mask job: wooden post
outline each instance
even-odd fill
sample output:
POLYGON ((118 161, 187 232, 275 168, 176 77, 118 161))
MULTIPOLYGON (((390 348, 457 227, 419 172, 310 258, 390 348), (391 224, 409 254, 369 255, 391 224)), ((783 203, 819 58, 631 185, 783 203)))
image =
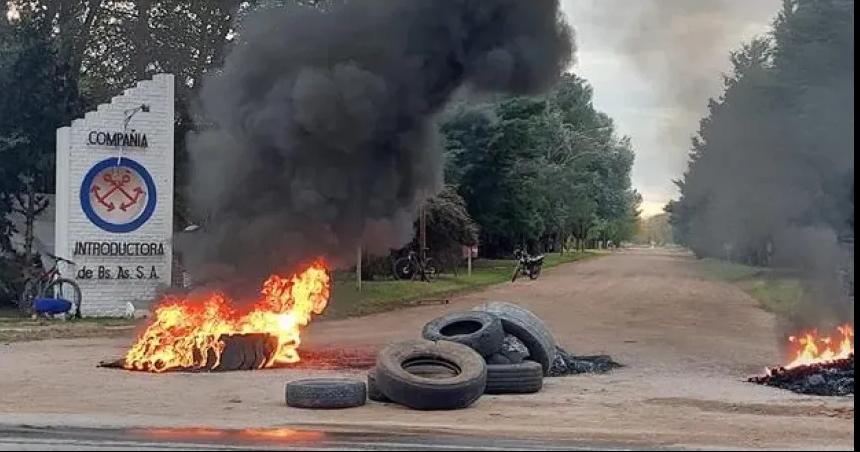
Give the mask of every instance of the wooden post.
POLYGON ((426 203, 420 207, 419 233, 419 246, 421 247, 420 254, 422 261, 426 261, 426 203))
POLYGON ((362 247, 360 244, 357 249, 356 279, 357 289, 360 292, 362 289, 362 247))
POLYGON ((468 254, 467 261, 468 276, 472 276, 472 248, 473 247, 469 246, 467 256, 468 254))

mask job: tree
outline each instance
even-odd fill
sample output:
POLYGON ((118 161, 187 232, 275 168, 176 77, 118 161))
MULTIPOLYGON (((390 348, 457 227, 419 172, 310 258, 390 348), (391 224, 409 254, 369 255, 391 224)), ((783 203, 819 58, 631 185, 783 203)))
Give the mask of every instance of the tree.
MULTIPOLYGON (((173 73, 176 79, 176 124, 175 143, 176 173, 175 212, 180 226, 190 221, 185 214, 184 191, 188 168, 184 136, 198 123, 205 125, 203 118, 193 118, 193 103, 203 77, 220 66, 231 42, 235 40, 236 18, 256 6, 256 1, 230 0, 205 1, 187 0, 11 0, 21 17, 19 22, 33 30, 34 34, 47 43, 56 72, 64 74, 60 80, 64 83, 55 94, 54 103, 66 108, 65 116, 71 118, 83 111, 79 100, 86 100, 86 106, 104 102, 141 80, 160 72, 173 73)), ((54 136, 53 132, 43 134, 51 142, 54 136)), ((56 128, 65 123, 54 121, 51 127, 56 128)), ((48 189, 54 189, 51 180, 48 189)))
MULTIPOLYGON (((426 202, 426 239, 429 252, 436 261, 439 267, 456 270, 462 259, 462 247, 476 245, 478 240, 478 227, 467 211, 465 201, 457 192, 455 187, 448 185, 441 192, 426 202)), ((416 242, 419 236, 419 222, 415 222, 416 242)))
POLYGON ((469 211, 481 227, 481 240, 488 255, 502 255, 524 240, 538 240, 543 229, 542 217, 539 212, 539 189, 537 181, 537 167, 533 161, 538 155, 532 130, 534 116, 544 110, 543 102, 525 98, 507 99, 496 106, 494 113, 498 116, 492 119, 480 112, 467 112, 454 118, 441 128, 448 137, 449 159, 459 171, 459 192, 465 200, 469 211))
POLYGON ((550 99, 554 108, 559 112, 567 145, 560 158, 566 168, 565 183, 569 185, 559 190, 560 196, 568 196, 561 203, 568 212, 565 216, 570 233, 576 240, 579 247, 584 248, 588 239, 618 243, 631 237, 641 199, 631 188, 630 176, 634 155, 629 137, 616 137, 612 120, 604 114, 594 109, 592 101, 592 90, 584 80, 568 73, 557 85, 550 99))
POLYGON ((507 256, 515 247, 526 246, 535 251, 559 249, 571 234, 583 248, 589 239, 619 242, 632 236, 639 199, 630 186, 630 170, 634 161, 630 139, 616 137, 611 119, 594 109, 591 100, 592 90, 583 79, 567 74, 548 96, 505 98, 470 108, 459 106, 445 117, 441 130, 446 138, 447 157, 446 180, 457 185, 468 206, 469 211, 481 227, 481 243, 489 256, 507 256), (599 226, 600 236, 594 237, 595 226, 599 226))
MULTIPOLYGON (((66 122, 80 110, 81 104, 74 89, 68 82, 68 66, 57 64, 58 51, 35 23, 21 22, 12 24, 6 22, 0 31, 0 89, 4 94, 0 99, 0 151, 3 161, 1 173, 3 182, 0 188, 0 209, 5 223, 10 212, 21 214, 25 220, 23 260, 28 263, 33 262, 34 222, 37 216, 47 208, 48 200, 43 194, 53 189, 55 144, 54 140, 56 125, 66 122)), ((7 222, 3 228, 2 247, 9 251, 9 235, 14 232, 7 222)))
POLYGON ((827 272, 834 259, 818 257, 839 235, 853 232, 853 2, 842 0, 787 0, 774 23, 772 37, 755 39, 731 54, 733 72, 726 76, 723 95, 709 102, 708 115, 701 122, 698 136, 693 140, 688 167, 678 185, 682 197, 667 206, 676 238, 702 256, 724 257, 759 265, 776 264, 827 272))

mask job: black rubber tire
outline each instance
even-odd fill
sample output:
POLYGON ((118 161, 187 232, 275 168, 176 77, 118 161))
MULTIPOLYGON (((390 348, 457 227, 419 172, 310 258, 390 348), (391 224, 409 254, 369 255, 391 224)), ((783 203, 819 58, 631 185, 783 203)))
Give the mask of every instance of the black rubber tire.
POLYGON ((526 394, 539 392, 543 386, 543 368, 539 363, 532 361, 525 361, 519 364, 487 365, 487 383, 485 391, 486 394, 526 394))
POLYGON ((535 315, 526 309, 512 303, 492 301, 483 304, 475 308, 476 311, 487 312, 496 316, 500 319, 505 332, 516 337, 525 344, 529 351, 529 358, 540 363, 544 370, 544 376, 548 375, 556 353, 555 341, 546 325, 535 315))
POLYGON ((497 353, 490 356, 486 357, 486 361, 488 366, 493 365, 507 365, 511 364, 511 360, 505 355, 500 353, 497 353))
POLYGON ((402 257, 394 261, 392 265, 393 274, 396 280, 410 280, 414 279, 416 273, 415 268, 410 260, 406 257, 402 257))
POLYGON ((379 389, 376 382, 375 369, 371 369, 367 374, 367 395, 368 399, 375 402, 384 403, 389 403, 392 401, 386 397, 379 389))
POLYGON ((475 402, 484 392, 486 384, 486 364, 483 358, 470 347, 455 342, 418 340, 393 344, 381 350, 377 358, 376 383, 381 392, 391 400, 407 407, 420 410, 449 410, 466 408, 475 402), (447 367, 456 371, 456 375, 452 377, 417 376, 407 369, 414 363, 424 366, 431 362, 439 366, 447 367))
POLYGON ((492 355, 501 351, 505 335, 503 327, 499 318, 489 313, 476 311, 451 313, 430 321, 423 327, 422 338, 436 342, 441 340, 455 342, 468 346, 484 357, 492 355))
POLYGON ((292 407, 314 409, 338 409, 356 407, 364 405, 367 399, 367 392, 365 383, 357 380, 334 378, 313 378, 290 382, 286 384, 285 393, 286 404, 292 407))

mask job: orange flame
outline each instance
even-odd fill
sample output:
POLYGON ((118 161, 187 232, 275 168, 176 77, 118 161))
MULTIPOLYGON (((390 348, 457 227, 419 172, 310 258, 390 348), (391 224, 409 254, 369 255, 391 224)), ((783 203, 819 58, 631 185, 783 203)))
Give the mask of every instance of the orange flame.
POLYGON ((247 312, 235 312, 223 294, 218 293, 199 298, 167 298, 155 310, 153 320, 126 354, 124 365, 125 369, 161 372, 176 368, 217 368, 224 347, 221 336, 235 334, 266 333, 278 339, 278 345, 271 359, 260 367, 299 362, 300 358, 297 350, 300 344, 300 330, 309 324, 313 315, 320 315, 327 306, 330 294, 330 277, 324 261, 318 260, 305 270, 288 278, 272 275, 263 284, 260 298, 247 312))
POLYGON ((838 335, 822 336, 815 330, 806 332, 798 336, 790 336, 789 340, 792 351, 793 360, 787 365, 783 367, 787 369, 795 368, 800 366, 830 362, 835 360, 848 358, 854 354, 854 329, 850 324, 837 327, 838 335))

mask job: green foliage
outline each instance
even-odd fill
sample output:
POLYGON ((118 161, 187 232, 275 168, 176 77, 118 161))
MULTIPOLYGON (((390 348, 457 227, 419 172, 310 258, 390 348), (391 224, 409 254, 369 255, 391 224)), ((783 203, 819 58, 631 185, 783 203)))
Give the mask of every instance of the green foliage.
MULTIPOLYGON (((447 186, 437 195, 426 202, 426 216, 427 246, 431 255, 440 269, 456 269, 462 263, 462 246, 476 244, 478 239, 478 227, 467 211, 465 202, 453 186, 447 186)), ((416 237, 419 225, 416 221, 416 237)))
MULTIPOLYGON (((33 55, 50 62, 56 75, 52 79, 29 67, 27 72, 14 72, 17 84, 42 83, 46 80, 63 82, 52 89, 50 100, 35 100, 30 88, 15 90, 28 98, 27 104, 60 111, 63 115, 43 114, 38 116, 44 124, 45 133, 39 135, 48 149, 53 149, 54 129, 85 111, 84 107, 107 101, 138 81, 160 72, 170 72, 176 76, 176 129, 175 138, 176 174, 175 211, 178 226, 182 227, 190 222, 185 205, 184 190, 188 174, 185 136, 193 126, 193 101, 203 77, 211 70, 220 66, 227 49, 235 37, 236 19, 256 5, 257 1, 229 0, 206 2, 190 0, 138 0, 133 2, 114 0, 61 1, 49 0, 11 0, 21 17, 13 24, 15 29, 29 29, 35 38, 43 43, 43 51, 33 55)), ((53 162, 46 162, 51 170, 44 173, 46 191, 53 190, 53 162)), ((42 143, 37 143, 35 148, 42 149, 42 143)))
MULTIPOLYGON (((3 20, 0 24, 0 92, 5 93, 0 98, 0 216, 0 259, 7 260, 3 265, 12 266, 12 261, 22 258, 26 263, 34 260, 34 220, 47 206, 49 200, 41 194, 53 190, 55 143, 55 128, 80 111, 81 104, 75 84, 71 82, 69 65, 59 58, 59 52, 52 39, 44 34, 35 23, 27 22, 10 23, 3 20), (23 256, 18 256, 11 248, 10 235, 15 232, 21 232, 25 236, 23 256), (24 217, 24 230, 14 231, 9 216, 12 212, 24 217)), ((5 283, 14 286, 21 282, 13 278, 5 283)), ((7 278, 17 273, 7 271, 7 278)))
POLYGON ((616 243, 629 239, 634 233, 640 198, 630 187, 630 173, 634 156, 629 139, 616 137, 611 119, 593 108, 591 89, 584 80, 569 74, 546 96, 508 98, 470 109, 461 107, 447 116, 441 127, 447 146, 446 179, 455 185, 466 201, 469 211, 481 227, 480 237, 484 252, 490 256, 505 256, 516 247, 526 245, 534 251, 557 249, 572 235, 584 246, 586 240, 612 241, 616 243))
MULTIPOLYGON (((223 0, 211 3, 191 0, 84 0, 80 1, 10 0, 21 17, 12 24, 0 19, 0 87, 7 95, 0 99, 0 153, 4 161, 0 171, 0 251, 7 250, 11 225, 5 215, 17 206, 14 194, 53 191, 54 130, 97 103, 104 102, 139 80, 161 71, 176 74, 176 176, 175 211, 178 228, 195 220, 187 217, 183 192, 188 170, 184 136, 194 125, 205 126, 205 118, 194 117, 193 101, 202 79, 219 66, 230 46, 241 45, 242 17, 256 9, 293 4, 325 9, 344 0, 223 0)), ((507 255, 517 246, 556 250, 572 235, 582 239, 620 241, 629 235, 638 197, 630 188, 629 174, 633 156, 629 141, 616 136, 611 119, 593 108, 591 87, 583 80, 568 73, 553 91, 541 97, 494 98, 479 104, 461 103, 447 112, 440 126, 447 150, 445 177, 450 187, 428 203, 428 245, 434 257, 446 267, 460 259, 460 245, 480 241, 485 254, 507 255)), ((365 268, 383 274, 390 258, 368 259, 365 268)))
MULTIPOLYGON (((474 262, 472 276, 443 274, 432 284, 419 281, 369 281, 363 284, 361 292, 357 291, 354 275, 347 274, 335 279, 332 295, 332 299, 323 316, 327 319, 335 319, 372 314, 402 308, 417 300, 438 300, 473 291, 492 285, 510 281, 515 262, 511 260, 499 260, 481 259, 474 262)), ((546 256, 544 269, 596 256, 596 254, 586 252, 582 253, 551 254, 546 256)))
POLYGON ((764 309, 790 319, 802 319, 807 323, 811 317, 803 313, 804 300, 807 289, 799 278, 793 274, 714 259, 703 259, 696 264, 703 272, 714 278, 734 283, 757 301, 764 309))

